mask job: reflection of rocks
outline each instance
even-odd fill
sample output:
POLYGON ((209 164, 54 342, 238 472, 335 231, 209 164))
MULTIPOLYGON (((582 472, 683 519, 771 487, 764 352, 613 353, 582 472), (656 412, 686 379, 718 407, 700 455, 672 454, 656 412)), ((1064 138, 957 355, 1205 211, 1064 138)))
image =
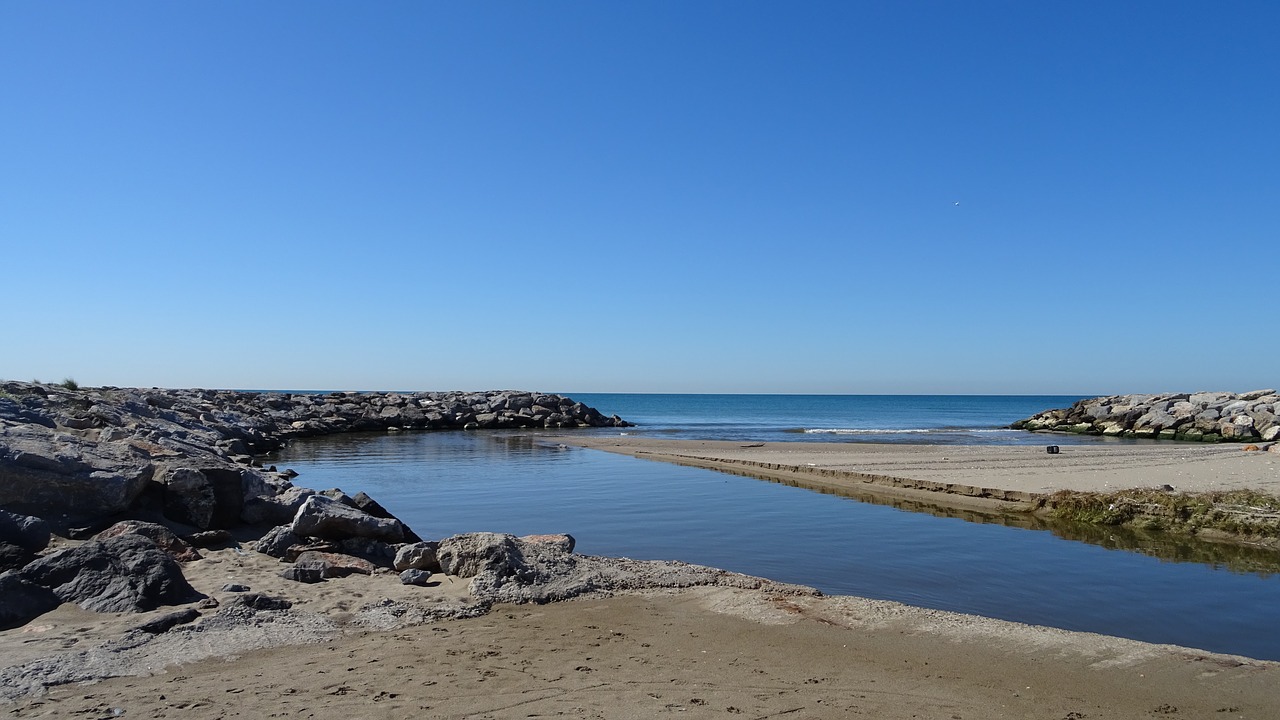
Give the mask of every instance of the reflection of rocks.
POLYGON ((1013 424, 1012 428, 1124 437, 1212 442, 1274 441, 1280 438, 1280 394, 1273 390, 1259 390, 1245 393, 1207 392, 1175 394, 1110 396, 1080 400, 1069 408, 1049 410, 1013 424))

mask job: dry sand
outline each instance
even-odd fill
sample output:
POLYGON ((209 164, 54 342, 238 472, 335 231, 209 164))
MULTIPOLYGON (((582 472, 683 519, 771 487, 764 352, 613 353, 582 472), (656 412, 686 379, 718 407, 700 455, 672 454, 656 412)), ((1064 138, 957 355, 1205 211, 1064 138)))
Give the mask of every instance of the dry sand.
POLYGON ((23 628, 0 633, 1 664, 40 668, 34 659, 68 654, 82 664, 143 674, 53 687, 46 694, 21 697, 0 709, 15 717, 227 718, 231 717, 398 718, 653 717, 677 712, 689 717, 1047 718, 1280 718, 1280 664, 903 606, 895 603, 799 592, 719 586, 647 591, 543 605, 497 605, 486 616, 431 622, 430 611, 468 605, 467 581, 445 577, 428 589, 400 586, 395 575, 355 576, 309 586, 274 578, 278 562, 225 549, 186 566, 193 584, 225 602, 232 596, 217 589, 231 579, 265 591, 286 593, 297 602, 291 611, 255 613, 250 622, 220 628, 172 630, 130 650, 128 628, 147 616, 100 615, 65 607, 23 628), (383 596, 399 601, 361 608, 383 596))
MULTIPOLYGON (((545 605, 502 605, 471 619, 440 619, 479 614, 465 579, 437 576, 430 588, 403 587, 394 575, 356 576, 309 586, 282 580, 275 559, 231 548, 214 552, 184 568, 193 586, 231 608, 235 594, 220 589, 230 581, 294 600, 293 610, 244 613, 209 611, 197 622, 154 637, 128 630, 152 616, 97 614, 66 606, 23 627, 0 633, 0 711, 15 717, 116 717, 515 718, 551 716, 625 718, 681 713, 686 717, 1041 718, 1055 720, 1118 718, 1280 718, 1280 664, 847 597, 831 597, 771 584, 645 590, 545 605), (71 679, 125 674, 88 685, 71 679)), ((1046 455, 1042 447, 956 447, 678 442, 622 437, 553 440, 662 460, 719 468, 817 487, 870 487, 874 492, 931 494, 963 503, 1005 503, 954 487, 1027 494, 1161 485, 1197 490, 1246 487, 1278 492, 1280 456, 1227 446, 1063 447, 1062 455, 1046 455), (941 483, 931 492, 911 483, 941 483)))
POLYGON ((1167 485, 1186 492, 1249 489, 1280 495, 1280 446, 1261 443, 1259 451, 1244 451, 1240 445, 1151 444, 1147 445, 1062 445, 1059 454, 1047 454, 1045 446, 1054 442, 1050 435, 1043 446, 992 446, 798 442, 759 443, 654 439, 627 435, 592 437, 561 435, 549 441, 663 461, 768 478, 818 490, 916 499, 963 508, 994 508, 1023 503, 1060 490, 1104 492, 1167 485))

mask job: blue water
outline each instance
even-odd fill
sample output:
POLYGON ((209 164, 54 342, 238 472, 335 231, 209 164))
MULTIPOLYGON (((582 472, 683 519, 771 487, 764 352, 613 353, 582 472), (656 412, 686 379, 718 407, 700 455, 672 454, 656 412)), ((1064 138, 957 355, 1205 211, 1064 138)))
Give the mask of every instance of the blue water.
MULTIPOLYGON (((1031 529, 902 510, 752 479, 587 450, 559 448, 531 432, 352 434, 297 442, 272 461, 301 471, 300 485, 368 492, 428 539, 481 530, 517 533, 573 533, 581 553, 652 559, 677 559, 817 587, 825 592, 894 600, 915 605, 1280 660, 1280 625, 1271 620, 1280 598, 1275 552, 1127 537, 1119 531, 1064 527, 1031 529)), ((946 399, 873 400, 896 409, 878 418, 848 410, 853 398, 793 400, 786 396, 750 396, 739 401, 751 411, 732 414, 733 399, 725 396, 664 396, 688 399, 663 401, 648 396, 578 396, 574 398, 643 424, 639 428, 590 432, 659 432, 680 438, 699 431, 718 438, 815 439, 790 429, 813 426, 867 424, 872 429, 923 429, 929 422, 945 422, 955 440, 1028 441, 1011 433, 975 433, 1064 403, 1037 404, 1023 413, 1020 399, 946 399), (952 402, 946 420, 911 412, 952 402), (804 405, 824 409, 825 415, 805 415, 804 405)), ((1038 443, 1045 437, 1021 433, 1038 443)))
MULTIPOLYGON (((695 439, 779 441, 881 442, 947 444, 1044 444, 1044 435, 1006 429, 1009 424, 1050 408, 1066 407, 1082 398, 1073 396, 733 395, 610 394, 573 394, 574 399, 637 424, 630 434, 695 439)), ((1086 436, 1054 436, 1057 444, 1108 442, 1112 439, 1086 436)))

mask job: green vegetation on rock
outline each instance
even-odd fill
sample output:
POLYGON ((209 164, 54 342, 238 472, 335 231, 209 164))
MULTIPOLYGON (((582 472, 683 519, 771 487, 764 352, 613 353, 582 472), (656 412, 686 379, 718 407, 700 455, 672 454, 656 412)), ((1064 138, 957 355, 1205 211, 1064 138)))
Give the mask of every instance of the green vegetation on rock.
POLYGON ((1110 493, 1097 493, 1061 491, 1050 496, 1044 503, 1050 517, 1111 526, 1121 525, 1146 530, 1160 530, 1195 534, 1204 531, 1216 531, 1239 536, 1280 539, 1280 497, 1247 490, 1222 491, 1203 493, 1177 493, 1154 489, 1136 489, 1110 493))

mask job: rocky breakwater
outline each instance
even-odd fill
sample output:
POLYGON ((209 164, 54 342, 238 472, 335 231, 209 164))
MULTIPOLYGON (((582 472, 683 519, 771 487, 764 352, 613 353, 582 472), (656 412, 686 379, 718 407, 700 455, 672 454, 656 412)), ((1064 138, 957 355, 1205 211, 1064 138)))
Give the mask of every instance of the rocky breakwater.
POLYGON ((1121 437, 1208 442, 1238 442, 1271 441, 1280 438, 1280 397, 1274 389, 1241 393, 1219 392, 1109 396, 1080 400, 1068 408, 1049 410, 1012 424, 1010 428, 1034 431, 1050 431, 1121 437))
POLYGON ((531 428, 613 427, 629 424, 562 396, 523 392, 451 393, 354 393, 298 394, 219 391, 64 387, 37 383, 0 382, 0 629, 20 625, 62 603, 71 601, 91 610, 142 611, 201 599, 183 578, 180 564, 200 557, 198 548, 236 546, 236 539, 264 537, 263 547, 295 563, 285 577, 308 581, 350 572, 391 571, 402 546, 422 540, 372 499, 335 490, 322 493, 292 484, 293 472, 261 467, 252 455, 278 448, 294 437, 360 431, 531 428))

